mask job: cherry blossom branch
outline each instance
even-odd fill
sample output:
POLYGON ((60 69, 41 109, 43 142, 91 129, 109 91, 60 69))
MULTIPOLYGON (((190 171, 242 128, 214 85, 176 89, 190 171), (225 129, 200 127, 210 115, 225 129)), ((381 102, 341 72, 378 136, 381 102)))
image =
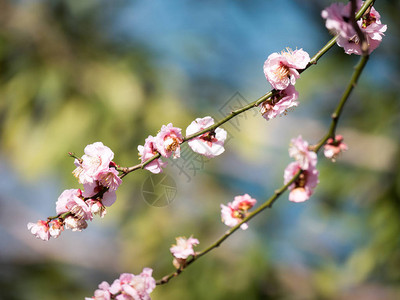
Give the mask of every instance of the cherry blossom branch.
POLYGON ((161 278, 160 280, 156 281, 157 286, 168 283, 171 279, 177 276, 182 273, 184 269, 190 265, 195 261, 209 252, 218 247, 244 224, 263 211, 268 208, 271 208, 274 203, 286 190, 289 186, 295 182, 301 173, 299 170, 296 175, 287 183, 280 188, 276 190, 272 196, 254 211, 250 213, 238 224, 227 231, 219 239, 204 250, 196 253, 196 254, 186 261, 185 265, 174 272, 161 278))
POLYGON ((188 141, 192 139, 210 131, 214 130, 228 121, 238 115, 252 108, 256 107, 265 101, 270 101, 272 100, 267 100, 277 91, 273 90, 272 90, 266 94, 255 101, 252 102, 236 110, 232 111, 224 118, 217 122, 211 126, 204 129, 194 134, 187 136, 184 138, 184 142, 188 141))
MULTIPOLYGON (((257 107, 264 102, 271 103, 274 101, 273 96, 279 92, 274 89, 269 92, 258 99, 236 110, 232 111, 224 118, 210 126, 193 134, 184 137, 182 143, 186 142, 197 137, 209 132, 212 132, 219 127, 233 118, 242 113, 250 109, 257 107)), ((303 72, 313 65, 315 65, 318 61, 326 52, 332 48, 336 41, 339 35, 336 35, 321 48, 310 60, 307 66, 303 69, 299 70, 299 74, 303 72)), ((160 153, 158 153, 146 161, 140 164, 131 167, 127 167, 117 168, 117 170, 122 172, 120 178, 124 177, 128 174, 139 169, 143 169, 147 165, 156 159, 160 158, 160 153)), ((369 8, 373 4, 374 0, 366 0, 362 6, 355 16, 354 20, 360 19, 369 8)), ((359 27, 356 26, 358 31, 360 31, 359 27)), ((362 37, 362 32, 360 32, 362 37)))
MULTIPOLYGON (((180 144, 200 136, 209 145, 217 141, 218 131, 224 131, 218 127, 238 115, 252 108, 262 104, 261 114, 268 120, 272 116, 264 115, 263 110, 267 111, 280 101, 285 102, 285 96, 293 96, 297 99, 298 94, 293 86, 300 73, 307 69, 332 47, 338 37, 334 37, 311 59, 303 50, 292 51, 288 49, 288 53, 270 55, 264 65, 264 73, 274 89, 255 101, 235 110, 215 124, 211 117, 202 118, 204 126, 196 126, 195 130, 188 130, 193 123, 187 129, 187 136, 183 137, 179 128, 174 128, 171 123, 163 127, 154 146, 154 138, 150 136, 146 141, 147 148, 139 145, 138 149, 143 163, 127 168, 117 166, 112 160, 114 153, 100 142, 89 145, 85 148, 85 154, 81 159, 73 153, 68 154, 75 159, 76 168, 73 173, 84 186, 84 193, 81 189, 64 191, 57 201, 58 217, 49 217, 47 221, 40 221, 38 226, 30 225, 32 232, 40 231, 44 233, 41 239, 48 240, 48 227, 51 221, 59 218, 56 233, 49 232, 54 237, 58 236, 65 217, 71 222, 77 221, 67 227, 79 230, 87 226, 86 221, 93 218, 92 214, 98 213, 102 218, 105 214, 105 206, 110 206, 116 200, 115 191, 122 181, 121 179, 131 172, 145 168, 151 170, 154 174, 162 171, 161 167, 166 164, 157 158, 168 157, 175 151, 174 158, 179 157, 180 144), (71 214, 64 214, 67 212, 74 212, 71 214), (161 139, 162 146, 158 145, 161 139), (167 137, 165 130, 169 131, 167 137), (286 57, 290 57, 290 63, 286 57), (155 162, 152 166, 148 165, 155 162)), ((380 15, 368 6, 374 1, 370 0, 365 2, 356 17, 363 16, 362 28, 366 28, 372 23, 381 22, 375 18, 380 15), (368 14, 363 15, 368 8, 368 14)), ((337 124, 336 119, 341 111, 342 107, 338 107, 339 112, 334 114, 331 135, 333 135, 337 124)), ((352 22, 355 30, 361 39, 363 34, 356 23, 352 22)), ((350 86, 341 103, 344 104, 353 87, 350 86)), ((298 104, 294 103, 286 106, 279 107, 281 113, 290 107, 298 104)), ((222 153, 223 149, 218 152, 199 154, 216 156, 222 153)), ((379 28, 378 38, 386 29, 386 25, 379 28)), ((351 19, 354 19, 355 7, 352 1, 351 19)), ((226 137, 226 131, 221 137, 222 144, 226 137)), ((353 41, 354 36, 349 36, 349 41, 353 41)), ((343 19, 344 24, 349 22, 343 19)), ((329 137, 322 140, 328 141, 329 137)), ((319 149, 322 144, 314 149, 319 149)), ((195 150, 191 147, 196 152, 200 150, 195 150)))
MULTIPOLYGON (((209 252, 218 247, 244 224, 263 211, 267 208, 271 208, 273 204, 299 177, 303 172, 303 170, 299 170, 287 183, 277 190, 276 190, 272 196, 254 211, 250 213, 236 225, 230 229, 215 242, 204 250, 196 253, 175 271, 163 277, 155 283, 158 285, 166 284, 173 278, 182 273, 184 269, 209 252)), ((345 103, 348 101, 351 93, 356 86, 359 79, 368 61, 369 57, 368 52, 362 52, 364 53, 359 62, 356 66, 351 78, 335 110, 332 115, 332 121, 329 129, 327 133, 318 144, 309 147, 311 151, 318 153, 321 147, 326 143, 329 138, 334 138, 339 119, 343 111, 345 103)), ((320 51, 314 56, 315 62, 335 43, 336 37, 327 43, 324 51, 320 51)), ((257 101, 261 101, 263 97, 258 100, 240 109, 239 111, 245 111, 254 105, 257 101)), ((227 119, 228 120, 236 115, 237 111, 231 113, 227 119)), ((270 97, 263 96, 267 99, 270 97)), ((220 123, 225 120, 221 120, 220 123)))
MULTIPOLYGON (((228 121, 237 115, 250 109, 258 106, 262 103, 266 101, 272 101, 272 99, 268 100, 270 98, 278 91, 272 90, 266 94, 255 101, 250 103, 243 107, 232 112, 224 118, 217 122, 213 125, 207 128, 192 135, 185 137, 183 141, 187 141, 210 131, 214 130, 228 121)), ((303 72, 313 65, 316 64, 319 59, 329 50, 335 45, 336 40, 338 36, 335 36, 322 47, 310 60, 309 64, 303 70, 299 70, 299 74, 303 72)), ((373 4, 374 0, 367 0, 356 14, 354 19, 356 20, 360 19, 370 6, 373 4)), ((360 35, 363 35, 362 31, 360 35)), ((360 30, 357 25, 358 30, 360 30)))
POLYGON ((121 179, 130 173, 136 170, 141 169, 142 169, 147 165, 153 161, 159 158, 160 158, 161 154, 159 152, 152 157, 146 161, 140 164, 130 167, 122 167, 117 168, 117 170, 122 172, 122 174, 120 176, 121 179))
MULTIPOLYGON (((338 35, 337 35, 331 39, 323 48, 317 52, 317 54, 312 57, 310 61, 310 65, 315 64, 316 64, 320 57, 326 53, 335 43, 338 37, 338 35)), ((363 3, 363 4, 359 11, 355 15, 354 20, 356 21, 360 19, 367 11, 372 6, 375 1, 376 0, 368 0, 363 3)), ((355 29, 358 34, 360 30, 358 26, 356 26, 355 29)), ((352 14, 353 15, 356 10, 354 7, 354 10, 352 14)), ((362 32, 361 31, 361 36, 363 36, 362 32)), ((300 73, 304 71, 303 69, 300 73)))
MULTIPOLYGON (((219 247, 222 243, 240 228, 244 224, 266 209, 271 208, 274 203, 288 188, 291 185, 297 180, 303 171, 299 170, 293 177, 293 178, 280 188, 275 191, 273 195, 254 211, 250 213, 238 224, 230 229, 215 242, 202 251, 197 253, 185 262, 185 264, 173 272, 163 277, 155 283, 158 285, 166 284, 173 278, 182 273, 184 269, 203 256, 214 249, 219 247)), ((337 125, 345 104, 349 98, 352 91, 356 85, 359 78, 369 58, 369 54, 365 56, 362 56, 360 62, 358 63, 346 89, 337 106, 332 116, 332 120, 330 128, 327 133, 318 144, 310 147, 313 152, 317 153, 330 137, 334 137, 337 125)))
MULTIPOLYGON (((278 91, 272 90, 266 94, 255 101, 248 104, 237 110, 233 111, 228 115, 224 118, 220 120, 220 121, 209 127, 192 135, 185 137, 183 141, 187 141, 198 136, 215 129, 228 121, 237 115, 250 109, 258 106, 262 103, 266 101, 272 101, 272 99, 268 100, 270 98, 278 91)), ((338 36, 335 36, 322 47, 310 60, 309 64, 304 69, 299 71, 299 74, 303 72, 313 65, 317 63, 317 62, 326 52, 332 48, 335 43, 338 36)), ((354 19, 356 20, 360 19, 370 6, 373 4, 374 0, 367 0, 356 14, 354 19)), ((357 26, 357 27, 359 31, 359 27, 357 26)))
POLYGON ((80 158, 73 153, 68 154, 75 159, 76 169, 72 172, 84 189, 66 189, 59 197, 56 203, 57 216, 27 224, 28 230, 37 237, 47 241, 50 237, 57 238, 64 229, 82 230, 87 227, 87 221, 97 214, 104 218, 106 207, 111 206, 116 200, 115 192, 126 175, 138 169, 146 169, 153 173, 160 173, 166 164, 159 157, 180 157, 180 145, 188 141, 190 148, 195 152, 208 157, 215 157, 224 152, 223 144, 227 135, 226 131, 219 127, 238 115, 252 108, 260 106, 261 114, 268 120, 286 112, 291 106, 297 106, 298 93, 293 86, 301 73, 313 65, 336 43, 345 49, 345 53, 362 55, 338 104, 332 115, 332 120, 328 131, 318 144, 311 146, 300 137, 291 140, 289 155, 296 160, 288 165, 284 172, 284 184, 278 189, 253 212, 247 212, 258 202, 247 194, 237 197, 226 206, 221 203, 221 220, 231 228, 201 252, 195 252, 192 247, 200 243, 196 238, 177 237, 177 244, 170 248, 176 270, 157 281, 152 277, 152 270, 145 267, 140 275, 124 273, 110 286, 107 282, 102 282, 94 297, 85 299, 106 299, 133 298, 148 299, 155 286, 165 284, 180 274, 190 265, 203 256, 217 248, 240 228, 244 230, 248 228, 247 222, 274 204, 285 191, 289 190, 289 201, 302 202, 309 199, 318 183, 317 155, 322 146, 325 145, 324 155, 334 161, 337 154, 347 149, 342 137, 335 134, 341 114, 369 59, 369 53, 379 45, 387 26, 380 23, 380 15, 372 6, 374 0, 366 0, 356 15, 357 1, 352 0, 347 4, 333 4, 322 12, 327 28, 337 34, 310 59, 307 51, 299 50, 270 54, 264 65, 264 73, 273 89, 262 97, 230 113, 217 123, 210 117, 198 118, 188 126, 184 138, 180 128, 173 127, 172 123, 163 126, 156 137, 150 136, 146 139, 144 146, 137 146, 142 163, 129 167, 120 167, 113 161, 114 153, 100 142, 87 145, 84 150, 85 154, 80 158), (202 146, 196 146, 199 141, 202 146))

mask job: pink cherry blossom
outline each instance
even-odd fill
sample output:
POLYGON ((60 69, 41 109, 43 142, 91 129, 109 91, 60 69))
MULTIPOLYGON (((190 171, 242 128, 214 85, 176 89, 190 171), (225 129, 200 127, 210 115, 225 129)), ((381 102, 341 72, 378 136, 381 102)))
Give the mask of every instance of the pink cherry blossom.
POLYGON ((144 268, 140 275, 135 275, 128 273, 124 273, 120 275, 119 279, 116 279, 113 283, 107 290, 116 299, 148 300, 151 299, 149 294, 153 291, 156 286, 156 282, 152 275, 152 269, 148 268, 144 268))
POLYGON ((170 248, 170 252, 172 253, 175 258, 183 259, 187 259, 190 255, 194 256, 195 254, 193 247, 194 246, 199 244, 199 240, 191 237, 187 239, 184 237, 177 237, 176 239, 177 243, 178 244, 174 245, 170 248))
POLYGON ((64 223, 66 229, 70 229, 73 231, 82 231, 82 230, 87 228, 87 222, 83 219, 73 216, 67 216, 69 217, 65 218, 64 223))
MULTIPOLYGON (((220 128, 216 128, 215 130, 210 131, 203 134, 198 137, 191 139, 188 143, 189 147, 195 152, 205 156, 209 158, 212 158, 221 154, 225 151, 224 146, 224 142, 227 137, 227 133, 224 129, 220 128)), ((203 118, 198 118, 189 125, 186 130, 186 135, 191 135, 203 130, 213 125, 215 120, 211 117, 208 116, 203 118)))
MULTIPOLYGON (((229 202, 227 206, 222 204, 221 205, 221 218, 223 223, 229 227, 233 227, 239 224, 247 215, 247 211, 255 205, 257 201, 249 196, 248 194, 243 194, 245 195, 235 197, 233 202, 229 202)), ((240 226, 242 230, 247 230, 248 226, 245 222, 240 226)))
POLYGON ((180 157, 180 145, 183 141, 183 137, 181 133, 181 129, 173 126, 170 122, 167 126, 163 125, 160 131, 155 138, 154 143, 158 152, 164 157, 170 157, 173 153, 173 158, 177 158, 180 157))
MULTIPOLYGON (((336 41, 339 46, 344 48, 345 53, 361 55, 362 53, 360 42, 357 34, 350 21, 351 4, 350 2, 346 5, 343 3, 334 3, 322 11, 321 15, 326 21, 326 27, 334 34, 339 36, 336 41)), ((364 14, 364 15, 357 23, 367 40, 369 47, 369 53, 370 53, 379 46, 385 31, 386 31, 388 26, 381 24, 380 15, 373 6, 370 11, 364 14)), ((357 11, 361 8, 363 2, 359 0, 357 3, 357 11)))
POLYGON ((247 194, 245 194, 243 195, 236 196, 235 195, 234 200, 232 203, 232 207, 237 210, 242 210, 240 211, 246 212, 254 206, 257 202, 258 201, 247 194))
POLYGON ((295 89, 293 85, 289 85, 286 89, 282 90, 275 94, 268 100, 260 104, 260 111, 263 116, 267 121, 277 116, 282 114, 286 114, 286 113, 290 108, 298 105, 297 99, 299 94, 295 89))
POLYGON ((270 54, 264 64, 264 73, 267 79, 275 90, 282 90, 286 89, 290 85, 294 85, 296 81, 300 76, 298 70, 304 69, 306 67, 310 60, 309 54, 301 49, 293 51, 287 48, 287 52, 277 53, 270 54))
POLYGON ((70 189, 64 191, 59 197, 56 203, 56 210, 57 214, 62 214, 67 212, 71 212, 77 219, 88 220, 93 218, 92 214, 89 207, 82 198, 82 193, 80 189, 70 189))
MULTIPOLYGON (((153 136, 149 135, 145 142, 144 146, 139 145, 138 148, 140 158, 142 164, 153 157, 158 153, 155 144, 155 139, 153 136)), ((145 166, 144 168, 155 174, 161 173, 163 170, 161 169, 167 165, 167 164, 168 163, 164 162, 159 158, 154 160, 145 166)))
POLYGON ((310 165, 311 165, 315 166, 317 162, 317 154, 313 151, 309 151, 309 146, 308 142, 303 140, 300 134, 298 137, 291 140, 291 144, 289 148, 289 156, 295 158, 295 160, 299 163, 300 167, 304 170, 308 169, 310 165))
POLYGON ((343 137, 340 135, 336 135, 335 140, 331 138, 329 138, 324 146, 324 156, 328 158, 335 162, 338 155, 342 152, 348 150, 348 146, 343 142, 343 137))
MULTIPOLYGON (((240 223, 242 219, 230 205, 229 204, 231 203, 228 203, 228 206, 221 204, 221 219, 224 224, 230 227, 233 227, 240 223)), ((249 226, 245 223, 241 225, 242 230, 246 230, 248 227, 249 226)))
POLYGON ((333 3, 328 7, 324 9, 321 13, 322 18, 327 19, 325 24, 328 30, 330 30, 334 35, 338 34, 343 37, 346 38, 354 34, 354 29, 351 23, 349 22, 351 6, 351 4, 349 1, 346 6, 345 4, 340 2, 338 3, 333 3))
POLYGON ((100 142, 96 142, 96 143, 85 146, 84 153, 85 153, 80 160, 76 159, 74 164, 78 167, 72 172, 78 179, 81 184, 89 183, 93 183, 94 181, 98 180, 99 174, 109 171, 109 167, 114 155, 114 154, 109 147, 103 145, 104 144, 100 142))
POLYGON ((64 229, 63 224, 60 220, 53 220, 51 221, 50 221, 48 225, 49 225, 49 230, 51 237, 56 238, 59 236, 64 229))
POLYGON ((36 223, 31 223, 30 221, 27 225, 28 230, 30 230, 32 234, 36 236, 36 238, 39 238, 43 240, 43 241, 47 241, 50 239, 50 235, 49 226, 47 222, 48 221, 40 220, 36 223))
POLYGON ((99 288, 94 293, 94 297, 88 298, 90 297, 85 297, 85 300, 89 300, 93 299, 98 300, 111 300, 111 294, 109 290, 110 288, 110 284, 104 281, 98 286, 99 288))
POLYGON ((108 191, 103 194, 102 203, 104 206, 108 207, 115 203, 116 199, 116 195, 115 191, 108 191))
POLYGON ((118 175, 119 174, 117 170, 115 168, 111 167, 106 171, 99 172, 98 177, 97 175, 98 181, 103 187, 107 187, 111 191, 116 191, 119 186, 122 182, 122 181, 118 175))
MULTIPOLYGON (((314 189, 319 182, 318 177, 319 173, 314 164, 309 164, 309 168, 307 170, 303 170, 302 172, 293 184, 291 184, 288 188, 290 191, 289 196, 289 200, 293 202, 303 202, 309 199, 312 194, 314 189)), ((284 184, 287 184, 294 176, 298 171, 302 169, 300 163, 296 161, 289 164, 284 172, 284 184)))
POLYGON ((102 218, 106 215, 107 211, 105 206, 103 205, 101 201, 97 200, 90 199, 85 202, 88 204, 93 215, 98 215, 102 218))
MULTIPOLYGON (((153 270, 150 268, 144 268, 142 272, 139 276, 136 276, 134 281, 133 282, 133 287, 138 290, 138 293, 144 298, 143 296, 147 294, 148 295, 154 290, 156 286, 156 282, 152 275, 153 270)), ((149 295, 147 299, 150 299, 149 295)))
MULTIPOLYGON (((105 187, 101 186, 97 180, 96 182, 92 183, 84 184, 84 190, 82 194, 84 198, 90 198, 95 196, 100 193, 103 189, 105 187)), ((104 206, 108 207, 115 203, 116 199, 116 192, 113 190, 109 189, 102 194, 101 202, 104 206)))

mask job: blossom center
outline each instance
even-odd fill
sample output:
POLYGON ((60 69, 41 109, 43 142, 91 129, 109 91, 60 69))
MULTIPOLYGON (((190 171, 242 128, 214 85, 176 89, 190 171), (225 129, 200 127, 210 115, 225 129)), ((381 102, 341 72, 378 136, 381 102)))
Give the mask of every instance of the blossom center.
POLYGON ((239 210, 246 211, 253 207, 252 203, 251 203, 248 201, 243 201, 239 203, 238 208, 239 210))
POLYGON ((369 13, 363 16, 362 28, 364 29, 366 28, 373 23, 376 23, 376 18, 374 14, 373 13, 369 13))
POLYGON ((274 75, 280 80, 282 80, 288 77, 290 71, 288 67, 281 63, 279 67, 274 71, 274 75))
POLYGON ((79 220, 80 220, 84 219, 85 215, 85 213, 83 209, 83 208, 78 205, 74 205, 71 209, 70 212, 79 220))
POLYGON ((244 213, 238 210, 233 210, 232 212, 232 216, 233 218, 242 219, 245 217, 244 213))
POLYGON ((134 280, 131 284, 133 288, 137 291, 144 291, 146 287, 144 282, 143 279, 134 279, 134 280))
POLYGON ((297 189, 298 188, 304 188, 306 185, 307 181, 308 173, 307 171, 303 171, 299 176, 295 183, 297 189))
POLYGON ((92 156, 88 156, 87 161, 90 166, 95 168, 100 166, 102 161, 100 157, 92 156))
POLYGON ((199 138, 203 140, 211 147, 212 145, 212 143, 216 142, 219 140, 215 137, 215 133, 213 130, 212 132, 208 132, 204 134, 199 138))
POLYGON ((273 106, 279 102, 284 96, 286 96, 285 90, 281 90, 283 91, 279 91, 279 93, 275 94, 271 97, 271 100, 269 104, 272 106, 273 106))
POLYGON ((176 137, 168 136, 164 141, 164 145, 166 150, 169 151, 174 151, 178 148, 180 143, 178 138, 176 137))

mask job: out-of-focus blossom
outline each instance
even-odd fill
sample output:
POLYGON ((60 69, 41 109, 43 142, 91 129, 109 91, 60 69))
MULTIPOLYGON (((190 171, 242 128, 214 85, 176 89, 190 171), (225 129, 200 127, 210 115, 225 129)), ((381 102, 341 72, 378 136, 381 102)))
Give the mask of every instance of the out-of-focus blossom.
POLYGON ((282 90, 286 89, 290 85, 294 85, 296 81, 300 76, 298 70, 304 69, 310 61, 310 58, 308 53, 301 49, 292 51, 291 49, 287 49, 287 52, 283 51, 282 53, 272 53, 267 59, 264 64, 264 73, 267 79, 275 90, 282 90))
POLYGON ((298 137, 291 140, 291 144, 289 148, 289 156, 294 158, 299 164, 301 168, 301 169, 305 170, 309 168, 310 164, 311 165, 315 166, 317 162, 317 154, 313 151, 309 151, 309 146, 308 142, 302 139, 301 135, 298 136, 298 137))
POLYGON ((289 195, 289 200, 293 202, 303 202, 309 199, 318 183, 319 183, 318 177, 319 173, 314 164, 309 164, 308 169, 304 170, 298 161, 289 164, 284 172, 284 184, 286 184, 301 170, 303 171, 296 180, 288 188, 290 192, 289 195))
POLYGON ((84 152, 85 153, 80 160, 78 159, 75 160, 75 164, 77 168, 72 172, 78 179, 81 184, 92 183, 99 179, 100 174, 109 172, 110 164, 114 156, 114 154, 108 146, 104 146, 102 142, 96 142, 85 147, 84 152))
POLYGON ((47 222, 48 221, 40 220, 36 223, 29 222, 27 225, 28 230, 34 235, 37 236, 35 237, 44 240, 42 241, 47 241, 50 239, 50 235, 49 226, 47 222))
MULTIPOLYGON (((139 145, 138 148, 139 154, 141 161, 142 164, 153 157, 158 153, 155 144, 155 139, 153 136, 149 135, 145 142, 144 146, 139 145)), ((162 172, 162 168, 166 166, 167 164, 168 163, 164 162, 159 158, 154 160, 145 166, 144 168, 148 170, 153 173, 157 174, 162 172)))
MULTIPOLYGON (((227 206, 222 204, 221 205, 221 218, 223 223, 229 227, 233 227, 239 224, 248 214, 248 210, 252 208, 256 204, 257 200, 252 198, 247 194, 235 197, 233 202, 229 202, 227 206)), ((245 222, 240 226, 242 230, 247 230, 248 226, 245 222)))
POLYGON ((183 137, 181 133, 181 129, 173 126, 170 122, 167 126, 163 125, 160 131, 155 138, 154 143, 158 152, 164 157, 170 157, 173 153, 173 158, 177 158, 180 157, 180 145, 183 141, 183 137))
MULTIPOLYGON (((322 11, 321 15, 326 21, 326 27, 334 34, 339 36, 336 41, 339 46, 344 48, 346 54, 353 54, 362 55, 362 52, 359 38, 354 28, 351 23, 350 17, 351 9, 351 2, 347 4, 341 3, 334 3, 322 11)), ((382 40, 382 37, 387 29, 387 25, 381 24, 380 15, 373 7, 365 13, 361 19, 356 22, 365 36, 369 47, 368 50, 370 53, 379 46, 382 40)), ((357 12, 361 7, 363 2, 359 0, 357 3, 357 12)))
POLYGON ((263 117, 267 120, 274 118, 279 115, 288 113, 287 112, 290 108, 298 105, 297 99, 299 94, 295 89, 293 85, 289 85, 286 89, 282 90, 275 94, 268 100, 260 104, 260 111, 263 117))
POLYGON ((186 261, 186 260, 190 255, 194 256, 195 254, 195 250, 194 252, 193 246, 198 245, 199 243, 198 239, 191 237, 187 239, 184 237, 178 237, 176 238, 177 244, 172 246, 170 249, 170 251, 174 257, 173 264, 177 269, 185 265, 186 261))
POLYGON ((336 135, 335 140, 331 138, 329 138, 324 146, 324 156, 328 158, 335 162, 338 155, 342 152, 348 150, 348 146, 343 142, 343 138, 342 135, 336 135))
POLYGON ((97 289, 94 293, 94 297, 88 298, 90 297, 85 297, 85 300, 89 300, 93 299, 98 300, 111 300, 111 294, 109 290, 110 288, 110 284, 104 281, 98 285, 99 289, 97 289))
POLYGON ((115 299, 122 300, 120 299, 131 300, 150 300, 150 294, 156 286, 156 282, 152 275, 152 269, 148 268, 144 268, 140 275, 136 275, 128 273, 124 273, 120 275, 119 279, 114 280, 111 286, 106 282, 102 282, 99 286, 99 289, 94 292, 94 297, 90 298, 86 297, 85 300, 93 299, 104 300, 115 299))
MULTIPOLYGON (((224 146, 224 142, 227 137, 227 133, 224 129, 220 128, 216 128, 215 130, 212 130, 201 135, 188 141, 188 144, 193 151, 209 158, 212 158, 221 154, 225 151, 224 146)), ((203 118, 198 118, 189 125, 186 130, 186 135, 191 135, 203 130, 213 125, 215 120, 211 117, 208 116, 203 118)))
POLYGON ((184 237, 177 237, 176 239, 177 243, 178 244, 174 245, 170 248, 170 252, 172 253, 174 257, 182 259, 186 259, 191 255, 195 255, 195 253, 193 247, 194 245, 198 245, 199 243, 198 239, 191 237, 187 239, 184 237))

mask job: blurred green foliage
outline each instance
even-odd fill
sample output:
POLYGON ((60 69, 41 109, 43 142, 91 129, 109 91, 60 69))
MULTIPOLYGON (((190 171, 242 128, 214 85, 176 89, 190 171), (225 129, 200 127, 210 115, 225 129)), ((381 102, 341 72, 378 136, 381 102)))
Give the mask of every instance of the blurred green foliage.
MULTIPOLYGON (((238 233, 219 248, 196 263, 166 285, 157 287, 152 299, 398 299, 400 295, 400 227, 399 68, 390 76, 391 82, 381 80, 378 67, 372 63, 349 102, 339 127, 348 133, 344 140, 351 145, 348 155, 334 165, 322 159, 319 165, 321 181, 315 196, 300 209, 283 199, 252 223, 252 230, 238 233)), ((1 154, 23 178, 32 182, 46 174, 61 174, 64 186, 78 186, 71 174, 73 167, 67 151, 81 155, 85 146, 99 140, 114 151, 117 163, 130 167, 138 162, 136 147, 150 134, 154 135, 161 126, 170 122, 182 128, 208 110, 201 104, 195 110, 183 97, 164 86, 162 78, 175 73, 167 68, 158 66, 151 60, 155 54, 137 41, 112 39, 106 29, 111 26, 110 9, 116 13, 124 8, 126 1, 0 1, 0 124, 1 154)), ((107 271, 96 266, 91 268, 47 256, 37 260, 27 259, 11 260, 1 256, 0 299, 79 299, 91 295, 101 280, 111 281, 123 272, 139 273, 144 266, 153 267, 156 279, 172 271, 172 258, 168 251, 176 236, 194 234, 201 242, 199 249, 214 241, 226 229, 219 221, 219 203, 226 202, 247 187, 263 200, 282 182, 281 170, 288 163, 288 159, 274 161, 275 143, 258 139, 262 135, 272 140, 280 128, 273 132, 264 132, 265 121, 259 118, 246 121, 230 145, 230 153, 206 165, 205 170, 187 185, 181 185, 180 197, 168 207, 160 209, 144 205, 139 191, 147 173, 138 172, 126 177, 118 193, 118 203, 109 210, 106 223, 101 230, 111 225, 110 242, 113 256, 100 259, 114 262, 115 268, 107 271), (264 156, 271 156, 269 166, 258 166, 264 156), (260 180, 253 182, 246 177, 246 168, 260 180)), ((298 121, 314 118, 320 126, 328 126, 329 116, 349 77, 357 58, 344 56, 341 49, 333 49, 311 72, 305 72, 298 86, 304 101, 298 111, 300 118, 292 122, 290 130, 313 128, 306 136, 318 139, 316 124, 295 126, 298 121)), ((390 24, 387 35, 395 35, 400 25, 395 13, 399 3, 378 0, 383 20, 390 24)), ((398 66, 399 43, 392 40, 378 49, 377 59, 398 66)), ((314 1, 298 1, 317 15, 324 4, 314 1)), ((212 83, 213 91, 227 89, 222 81, 212 83)), ((185 85, 185 74, 174 83, 185 85)), ((177 172, 169 171, 178 180, 184 180, 177 172)), ((214 103, 208 99, 204 102, 211 108, 214 103)), ((87 247, 82 243, 78 246, 85 252, 87 247)))

